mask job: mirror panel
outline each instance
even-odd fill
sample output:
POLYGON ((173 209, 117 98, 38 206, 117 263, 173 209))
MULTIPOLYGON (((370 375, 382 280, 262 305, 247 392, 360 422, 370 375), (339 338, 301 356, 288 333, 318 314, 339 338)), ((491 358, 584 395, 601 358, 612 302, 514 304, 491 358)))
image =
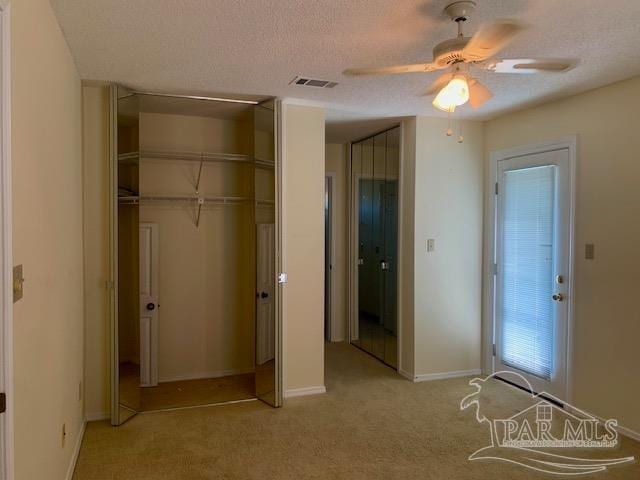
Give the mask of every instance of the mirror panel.
POLYGON ((358 236, 358 304, 359 346, 365 350, 371 352, 373 345, 371 325, 375 322, 374 318, 377 311, 377 296, 375 292, 376 278, 376 259, 374 254, 373 237, 373 186, 371 180, 373 173, 373 139, 371 138, 361 143, 361 171, 357 179, 358 189, 358 213, 359 217, 358 236))
POLYGON ((277 174, 276 163, 277 156, 276 147, 276 119, 277 115, 275 102, 271 100, 256 106, 254 112, 255 201, 256 241, 256 326, 255 349, 255 392, 259 399, 274 407, 282 404, 279 372, 281 368, 278 352, 279 326, 277 320, 277 282, 276 203, 277 174))
POLYGON ((384 361, 391 366, 397 367, 397 303, 398 249, 399 163, 400 158, 399 143, 400 138, 399 127, 386 132, 386 161, 384 207, 384 255, 386 266, 383 277, 384 289, 383 293, 384 313, 384 361))
POLYGON ((352 249, 353 267, 356 281, 354 287, 355 297, 350 334, 351 342, 392 367, 397 367, 397 297, 398 199, 399 161, 399 126, 353 144, 351 150, 352 217, 354 224, 352 249))
POLYGON ((140 379, 139 294, 139 230, 138 226, 139 212, 138 203, 119 201, 126 197, 133 198, 138 196, 139 188, 139 163, 137 159, 139 136, 139 98, 117 86, 115 125, 115 158, 113 158, 115 175, 116 216, 114 220, 117 254, 116 296, 115 331, 117 342, 114 360, 115 381, 113 386, 117 408, 112 414, 112 424, 120 425, 140 411, 141 396, 140 379))

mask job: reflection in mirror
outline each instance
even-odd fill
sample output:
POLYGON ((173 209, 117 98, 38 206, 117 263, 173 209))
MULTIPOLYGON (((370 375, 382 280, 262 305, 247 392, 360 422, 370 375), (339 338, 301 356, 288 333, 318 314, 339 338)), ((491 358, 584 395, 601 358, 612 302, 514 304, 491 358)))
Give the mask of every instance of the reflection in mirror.
POLYGON ((378 296, 375 290, 378 278, 374 251, 373 228, 373 186, 372 182, 373 172, 373 137, 362 142, 361 151, 361 168, 360 175, 357 180, 359 205, 358 248, 359 253, 358 270, 358 314, 360 347, 373 354, 372 326, 377 323, 376 315, 378 308, 377 304, 378 296))
POLYGON ((350 338, 351 342, 391 366, 397 366, 397 257, 398 176, 399 156, 399 127, 390 130, 353 144, 351 151, 351 162, 353 201, 352 211, 355 218, 354 240, 352 247, 355 252, 357 274, 355 323, 352 323, 350 338))

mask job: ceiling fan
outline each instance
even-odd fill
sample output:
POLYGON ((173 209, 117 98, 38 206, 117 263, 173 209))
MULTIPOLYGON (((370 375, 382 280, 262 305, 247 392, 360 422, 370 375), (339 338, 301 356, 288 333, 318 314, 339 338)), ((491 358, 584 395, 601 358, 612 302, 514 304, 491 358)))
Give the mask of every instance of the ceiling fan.
POLYGON ((357 68, 347 69, 343 73, 349 76, 421 73, 447 69, 427 90, 425 95, 437 94, 433 102, 434 107, 447 112, 453 112, 455 108, 469 101, 473 108, 479 108, 493 96, 492 92, 470 74, 470 66, 497 73, 567 72, 577 63, 573 60, 531 58, 529 59, 499 59, 495 56, 519 33, 525 28, 522 23, 512 20, 502 20, 489 24, 485 24, 471 37, 465 37, 463 33, 463 25, 469 18, 476 6, 475 1, 465 0, 450 3, 443 11, 458 25, 458 36, 440 43, 433 48, 433 62, 421 64, 404 65, 376 68, 357 68))

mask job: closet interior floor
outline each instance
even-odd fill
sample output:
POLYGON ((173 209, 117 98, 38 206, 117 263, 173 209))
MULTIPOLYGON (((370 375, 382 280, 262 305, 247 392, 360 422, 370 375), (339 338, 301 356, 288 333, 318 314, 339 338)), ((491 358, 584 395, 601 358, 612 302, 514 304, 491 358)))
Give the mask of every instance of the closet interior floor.
POLYGON ((203 405, 255 398, 254 373, 247 374, 207 379, 186 380, 162 383, 155 387, 148 387, 142 388, 141 411, 148 411, 203 405))

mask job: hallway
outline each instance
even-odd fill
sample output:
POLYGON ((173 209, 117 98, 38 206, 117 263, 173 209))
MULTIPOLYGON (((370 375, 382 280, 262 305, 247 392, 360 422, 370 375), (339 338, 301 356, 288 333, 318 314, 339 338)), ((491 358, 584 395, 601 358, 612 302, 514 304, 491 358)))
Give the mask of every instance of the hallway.
MULTIPOLYGON (((192 480, 222 478, 232 479, 334 478, 357 479, 442 479, 539 478, 541 474, 507 464, 466 461, 470 454, 489 443, 488 429, 476 422, 472 410, 459 411, 460 400, 475 389, 467 384, 470 377, 418 383, 409 382, 370 356, 347 344, 326 344, 326 394, 286 400, 284 408, 273 409, 258 401, 177 411, 141 414, 117 429, 105 422, 88 423, 74 479, 79 480, 161 479, 192 480)), ((511 414, 527 406, 528 399, 523 393, 501 383, 487 384, 487 396, 483 404, 483 414, 511 414)), ((626 479, 640 477, 640 465, 613 467, 607 474, 607 479, 626 479)), ((621 448, 606 452, 608 456, 640 455, 640 444, 621 437, 621 448)))

